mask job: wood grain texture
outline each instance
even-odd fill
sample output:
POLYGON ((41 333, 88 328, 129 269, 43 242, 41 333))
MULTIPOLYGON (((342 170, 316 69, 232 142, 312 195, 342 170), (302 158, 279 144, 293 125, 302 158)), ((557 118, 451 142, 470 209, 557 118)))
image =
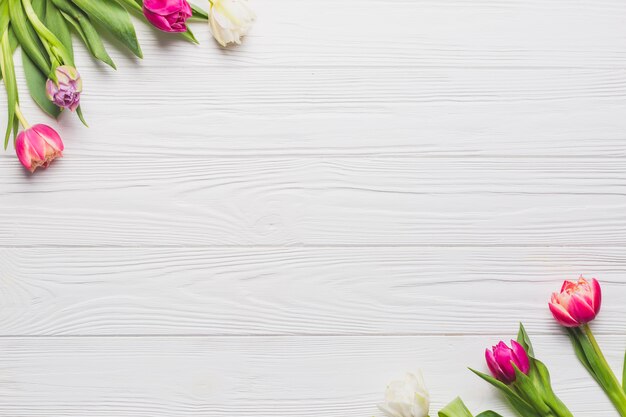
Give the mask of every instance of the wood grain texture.
MULTIPOLYGON (((14 417, 359 417, 376 415, 386 382, 408 370, 423 368, 432 394, 433 412, 460 394, 475 412, 493 407, 510 416, 499 395, 464 369, 467 365, 483 369, 483 348, 514 335, 519 320, 526 322, 541 358, 551 367, 555 388, 578 417, 614 417, 614 409, 577 362, 563 333, 550 318, 545 301, 561 280, 583 274, 600 278, 605 289, 603 312, 593 325, 613 365, 618 370, 626 341, 626 77, 626 4, 621 0, 387 0, 266 0, 253 2, 260 18, 241 48, 216 49, 204 24, 193 25, 202 46, 183 44, 140 24, 137 29, 146 57, 142 62, 112 47, 118 74, 92 61, 81 47, 75 56, 86 84, 82 102, 91 129, 84 129, 72 115, 63 115, 59 125, 66 145, 65 158, 43 173, 24 175, 11 151, 0 154, 0 415, 14 417)), ((32 123, 46 120, 28 99, 23 78, 19 78, 23 108, 32 123)))
POLYGON ((604 289, 604 311, 593 326, 599 334, 622 334, 626 324, 626 306, 620 301, 626 298, 626 256, 622 248, 445 248, 273 248, 245 249, 43 248, 0 250, 0 263, 6 267, 0 281, 0 335, 148 335, 152 334, 255 335, 389 335, 474 334, 505 335, 514 331, 521 319, 538 334, 560 333, 547 308, 547 300, 565 278, 575 279, 579 273, 600 278, 604 289))
MULTIPOLYGON (((376 155, 546 157, 624 157, 626 122, 620 115, 626 110, 626 82, 620 69, 557 69, 342 68, 285 68, 189 68, 182 74, 164 74, 157 68, 131 67, 120 71, 119 77, 88 65, 81 71, 87 81, 83 104, 91 128, 86 130, 71 114, 63 115, 61 127, 67 146, 66 155, 116 158, 120 155, 151 155, 165 159, 175 156, 326 155, 368 156, 376 155)), ((30 100, 25 100, 24 110, 32 119, 42 117, 30 100)), ((2 164, 2 174, 16 168, 2 164)))
MULTIPOLYGON (((433 413, 457 395, 461 395, 476 412, 491 406, 505 415, 513 415, 492 388, 465 369, 468 364, 484 371, 483 356, 485 345, 495 342, 493 337, 257 337, 123 338, 0 338, 0 413, 17 417, 53 416, 66 417, 150 416, 155 417, 237 416, 272 417, 280 416, 381 417, 375 406, 382 399, 386 383, 407 371, 422 368, 431 392, 433 413)), ((565 335, 534 337, 535 348, 539 356, 549 352, 545 361, 552 372, 554 389, 577 416, 616 417, 617 413, 572 354, 566 346, 565 335)), ((621 358, 626 337, 602 337, 601 341, 613 364, 621 358)))
POLYGON ((140 159, 127 156, 112 160, 78 158, 61 161, 43 175, 29 177, 14 169, 3 187, 2 202, 5 209, 0 215, 0 245, 129 246, 317 245, 534 245, 589 246, 626 245, 626 203, 623 159, 574 161, 542 159, 515 160, 501 159, 492 160, 385 158, 294 158, 140 159))

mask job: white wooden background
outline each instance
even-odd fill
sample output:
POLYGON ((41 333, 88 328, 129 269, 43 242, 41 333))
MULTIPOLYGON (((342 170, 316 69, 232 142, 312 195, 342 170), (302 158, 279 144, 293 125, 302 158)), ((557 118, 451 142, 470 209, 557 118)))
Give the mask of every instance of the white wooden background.
MULTIPOLYGON (((460 394, 475 412, 491 407, 513 416, 498 395, 464 368, 483 368, 484 347, 515 335, 519 319, 525 322, 540 356, 552 370, 555 388, 577 416, 616 416, 614 409, 576 361, 564 334, 553 322, 545 305, 551 291, 581 273, 600 278, 606 291, 604 309, 594 328, 617 370, 626 344, 626 7, 624 0, 257 0, 258 22, 242 47, 219 51, 202 23, 193 27, 202 43, 198 48, 138 26, 145 57, 142 62, 113 49, 118 73, 91 61, 81 49, 78 58, 86 89, 83 102, 90 130, 66 115, 60 126, 66 143, 66 157, 44 172, 26 176, 11 150, 0 157, 0 416, 188 417, 371 417, 389 379, 422 367, 433 398, 432 413, 460 394)), ((21 89, 30 121, 46 121, 21 89)))

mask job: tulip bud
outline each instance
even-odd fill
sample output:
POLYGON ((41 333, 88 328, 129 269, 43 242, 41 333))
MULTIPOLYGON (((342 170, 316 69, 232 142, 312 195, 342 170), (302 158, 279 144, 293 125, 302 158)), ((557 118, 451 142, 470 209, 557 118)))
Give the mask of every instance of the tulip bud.
POLYGON ((415 375, 411 373, 407 373, 404 379, 391 382, 386 389, 385 398, 385 402, 377 407, 388 417, 428 417, 430 401, 421 373, 415 375))
POLYGON ((47 80, 46 85, 46 93, 49 100, 59 107, 69 109, 73 111, 80 105, 80 95, 82 91, 82 80, 76 68, 64 65, 56 68, 55 73, 57 79, 56 82, 50 79, 47 80))
POLYGON ((241 37, 245 35, 252 25, 255 18, 255 14, 249 6, 246 0, 212 0, 209 12, 209 21, 210 29, 217 42, 224 46, 230 43, 241 44, 241 37))
POLYGON ((507 346, 504 342, 500 342, 490 350, 486 349, 485 355, 488 366, 493 376, 500 381, 506 384, 510 384, 516 380, 516 376, 515 367, 527 376, 530 369, 530 364, 528 355, 524 348, 515 340, 511 340, 511 347, 507 346))
POLYGON ((186 20, 192 16, 192 10, 187 0, 143 0, 143 13, 147 20, 154 26, 160 30, 167 32, 183 32, 187 31, 186 20))
POLYGON ((16 139, 15 147, 18 158, 22 165, 32 173, 39 167, 46 167, 55 159, 62 156, 64 145, 58 133, 49 126, 41 124, 36 124, 19 133, 16 139))
POLYGON ((601 289, 598 282, 594 277, 590 282, 581 276, 577 282, 564 281, 560 293, 553 293, 549 303, 549 307, 555 319, 562 325, 566 327, 578 327, 593 320, 600 311, 601 303, 601 289))

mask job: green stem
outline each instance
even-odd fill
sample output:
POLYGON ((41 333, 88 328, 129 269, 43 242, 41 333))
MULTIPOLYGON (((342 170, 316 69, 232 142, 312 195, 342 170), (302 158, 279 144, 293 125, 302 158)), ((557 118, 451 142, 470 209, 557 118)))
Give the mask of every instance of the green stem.
POLYGON ((603 378, 606 382, 608 386, 603 387, 605 391, 622 417, 626 417, 626 395, 619 381, 615 375, 601 350, 599 345, 588 324, 583 324, 581 328, 587 337, 597 357, 602 372, 606 378, 603 378))
POLYGON ((21 111, 19 104, 16 104, 15 109, 15 114, 18 119, 23 127, 25 129, 31 128, 30 127, 30 126, 26 119, 21 111))

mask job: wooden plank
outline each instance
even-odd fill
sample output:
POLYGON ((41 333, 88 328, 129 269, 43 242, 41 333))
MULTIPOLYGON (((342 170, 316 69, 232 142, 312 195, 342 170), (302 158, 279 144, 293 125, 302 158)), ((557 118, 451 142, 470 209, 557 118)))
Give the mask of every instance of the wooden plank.
MULTIPOLYGON (((151 416, 155 417, 236 416, 272 417, 281 416, 321 416, 342 417, 381 416, 374 406, 381 400, 387 382, 409 370, 422 367, 431 393, 434 412, 457 395, 461 395, 474 411, 494 407, 504 415, 511 414, 493 388, 480 381, 465 368, 468 364, 484 371, 483 354, 485 346, 496 341, 494 337, 384 337, 172 338, 0 338, 0 357, 0 413, 14 417, 56 416, 65 417, 151 416)), ((563 335, 534 337, 536 350, 552 371, 554 389, 576 415, 602 417, 617 415, 604 395, 575 359, 568 341, 563 335)), ((623 353, 624 336, 602 337, 601 342, 612 361, 617 364, 623 353)))
POLYGON ((580 274, 598 277, 604 285, 604 305, 602 314, 594 325, 598 334, 623 333, 626 326, 626 306, 621 301, 626 298, 626 255, 623 248, 502 247, 482 248, 244 248, 240 249, 140 248, 25 248, 0 250, 0 311, 0 335, 135 335, 139 334, 262 335, 346 335, 372 334, 441 335, 464 333, 477 334, 506 334, 514 330, 519 320, 524 320, 538 335, 559 333, 546 306, 550 293, 558 289, 563 279, 575 279, 580 274))
MULTIPOLYGON (((373 0, 353 1, 321 1, 261 0, 250 2, 258 15, 256 25, 241 46, 224 51, 216 47, 205 24, 191 24, 202 45, 196 48, 174 41, 166 34, 159 34, 140 24, 138 28, 145 58, 141 65, 161 69, 166 61, 160 57, 168 56, 170 67, 180 74, 178 63, 182 61, 199 68, 232 67, 268 67, 287 68, 296 66, 391 67, 445 67, 624 68, 626 57, 626 5, 618 0, 583 0, 575 2, 560 0, 545 2, 534 0, 478 1, 440 0, 389 0, 383 5, 373 0)), ((113 55, 121 70, 137 62, 134 58, 114 52, 113 55)), ((206 9, 206 0, 197 3, 206 9)))
MULTIPOLYGON (((174 156, 315 155, 375 156, 379 155, 448 156, 485 156, 622 157, 626 155, 626 121, 621 115, 626 109, 626 83, 621 69, 560 69, 340 68, 215 68, 191 67, 181 74, 168 74, 154 68, 132 68, 114 75, 88 65, 81 70, 87 83, 83 103, 91 127, 87 130, 70 114, 63 116, 60 128, 66 143, 68 159, 83 156, 108 157, 149 155, 165 158, 174 156)), ((31 121, 41 121, 41 113, 30 100, 24 99, 24 108, 31 121)), ((0 175, 15 167, 2 163, 0 175)), ((15 161, 12 151, 2 157, 15 161)))
POLYGON ((487 160, 397 158, 292 158, 140 159, 132 157, 114 159, 67 158, 43 174, 33 178, 16 169, 9 171, 1 189, 0 246, 139 246, 286 245, 448 245, 460 246, 532 245, 589 246, 626 245, 626 205, 624 160, 503 159, 487 160))

